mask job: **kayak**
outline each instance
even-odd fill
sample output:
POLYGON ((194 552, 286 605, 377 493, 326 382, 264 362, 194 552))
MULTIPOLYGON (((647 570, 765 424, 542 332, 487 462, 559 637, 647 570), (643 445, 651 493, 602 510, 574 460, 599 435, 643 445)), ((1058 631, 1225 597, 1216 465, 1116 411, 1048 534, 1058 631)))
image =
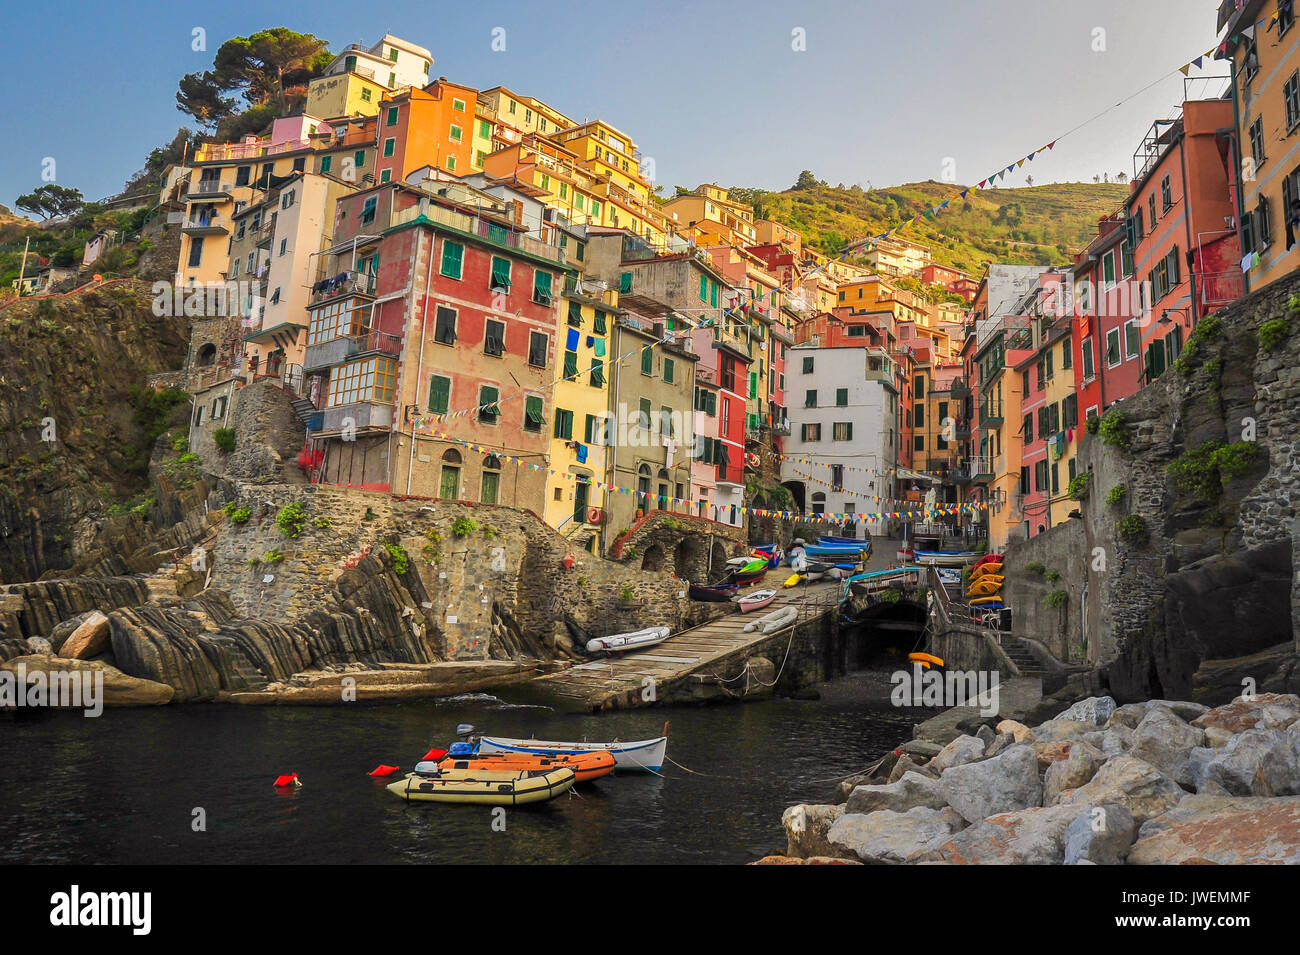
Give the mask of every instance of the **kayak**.
POLYGON ((984 596, 968 600, 969 607, 980 607, 984 609, 1001 609, 1003 606, 1000 596, 984 596))
POLYGON ((989 574, 1001 574, 1003 565, 1001 562, 990 562, 977 565, 971 570, 970 577, 972 581, 989 574))
POLYGON ((771 604, 778 591, 770 590, 761 590, 745 595, 733 598, 738 605, 740 612, 746 613, 763 608, 771 604))
POLYGON ((1003 585, 1003 579, 1000 575, 987 574, 970 583, 966 593, 966 597, 985 597, 993 595, 1000 591, 1003 585))
POLYGON ((472 804, 500 806, 519 806, 549 801, 568 791, 576 781, 576 771, 571 767, 558 767, 547 771, 529 770, 442 770, 413 772, 385 787, 393 794, 408 801, 472 804))
POLYGON ((660 643, 670 635, 670 628, 666 626, 657 626, 610 636, 595 638, 589 641, 586 648, 590 652, 601 652, 612 653, 633 650, 660 643))
MULTIPOLYGON (((562 756, 552 756, 528 753, 481 753, 473 744, 456 743, 451 745, 448 755, 434 765, 443 770, 509 770, 513 771, 534 770, 550 771, 559 768, 569 768, 574 770, 577 782, 585 782, 612 773, 615 767, 614 757, 609 752, 576 753, 562 756)), ((421 763, 416 766, 417 772, 431 763, 421 763)))
POLYGON ((479 743, 479 752, 531 753, 545 755, 566 755, 578 753, 607 752, 614 757, 616 769, 660 771, 665 757, 667 740, 665 736, 638 741, 597 743, 593 742, 563 742, 501 738, 484 736, 479 743))
POLYGON ((974 568, 978 568, 989 563, 996 563, 1001 564, 1003 561, 1003 555, 999 554, 987 554, 982 557, 974 564, 974 568))

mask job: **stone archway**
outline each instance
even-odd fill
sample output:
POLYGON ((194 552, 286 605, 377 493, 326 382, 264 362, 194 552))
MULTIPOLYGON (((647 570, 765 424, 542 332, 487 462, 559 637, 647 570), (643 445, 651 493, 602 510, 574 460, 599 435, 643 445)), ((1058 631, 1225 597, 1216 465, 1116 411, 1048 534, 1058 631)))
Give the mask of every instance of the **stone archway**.
POLYGON ((803 482, 799 481, 786 481, 781 484, 792 494, 794 502, 794 510, 807 513, 805 486, 803 482))
POLYGON ((697 553, 697 549, 691 538, 683 537, 674 549, 672 572, 684 579, 693 579, 694 565, 697 553))
POLYGON ((658 544, 652 544, 646 550, 642 558, 641 569, 651 571, 660 571, 664 570, 665 554, 663 548, 658 544))

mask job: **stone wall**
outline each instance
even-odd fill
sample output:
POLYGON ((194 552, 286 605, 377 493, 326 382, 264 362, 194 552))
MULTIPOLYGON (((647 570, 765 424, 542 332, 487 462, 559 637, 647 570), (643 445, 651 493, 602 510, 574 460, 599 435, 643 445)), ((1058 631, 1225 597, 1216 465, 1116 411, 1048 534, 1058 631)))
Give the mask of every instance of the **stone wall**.
POLYGON ((1248 656, 1285 642, 1295 645, 1300 609, 1298 506, 1300 495, 1300 319, 1287 304, 1300 289, 1300 277, 1266 287, 1219 313, 1220 331, 1201 343, 1184 376, 1175 367, 1135 396, 1114 407, 1124 415, 1123 430, 1132 443, 1126 449, 1086 434, 1080 445, 1080 470, 1092 474, 1090 491, 1082 506, 1086 551, 1089 556, 1087 618, 1096 623, 1089 658, 1107 667, 1112 695, 1121 700, 1191 697, 1197 670, 1206 662, 1248 656), (1211 481, 1211 502, 1179 486, 1169 477, 1169 463, 1213 440, 1227 444, 1254 439, 1258 464, 1220 485, 1211 481), (1263 321, 1285 317, 1292 331, 1274 351, 1260 351, 1257 331, 1263 321), (1142 519, 1145 531, 1136 537, 1122 538, 1119 521, 1130 516, 1142 519), (1123 484, 1123 500, 1106 504, 1107 493, 1123 484))
POLYGON ((727 559, 750 553, 744 528, 692 516, 655 509, 633 524, 629 531, 615 540, 610 551, 614 560, 647 570, 665 571, 687 581, 704 583, 725 573, 727 559))
POLYGON ((1086 656, 1079 648, 1081 644, 1090 643, 1099 632, 1095 616, 1084 619, 1080 605, 1088 584, 1088 558, 1090 551, 1082 521, 1070 520, 1030 539, 1011 542, 1005 550, 1003 594, 1007 605, 1012 608, 1012 636, 1034 639, 1046 645, 1055 657, 1061 661, 1082 660, 1086 656), (1043 602, 1049 593, 1062 590, 1069 595, 1064 607, 1049 606, 1043 602), (1025 570, 1025 564, 1040 564, 1046 569, 1043 574, 1025 570), (1054 570, 1057 576, 1054 581, 1047 578, 1054 570))
POLYGON ((235 449, 227 455, 217 452, 210 442, 210 433, 193 448, 204 458, 205 465, 232 480, 259 483, 295 482, 302 479, 296 461, 305 441, 305 426, 291 406, 292 395, 270 380, 259 380, 235 390, 229 421, 237 436, 235 449))

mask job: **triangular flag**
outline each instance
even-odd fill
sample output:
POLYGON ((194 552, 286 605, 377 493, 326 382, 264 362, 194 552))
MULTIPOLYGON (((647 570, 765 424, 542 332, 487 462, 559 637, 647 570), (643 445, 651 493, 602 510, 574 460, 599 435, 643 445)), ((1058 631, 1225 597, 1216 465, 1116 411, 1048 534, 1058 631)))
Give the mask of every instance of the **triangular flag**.
POLYGON ((1180 71, 1185 77, 1189 75, 1190 64, 1185 64, 1179 68, 1180 71))

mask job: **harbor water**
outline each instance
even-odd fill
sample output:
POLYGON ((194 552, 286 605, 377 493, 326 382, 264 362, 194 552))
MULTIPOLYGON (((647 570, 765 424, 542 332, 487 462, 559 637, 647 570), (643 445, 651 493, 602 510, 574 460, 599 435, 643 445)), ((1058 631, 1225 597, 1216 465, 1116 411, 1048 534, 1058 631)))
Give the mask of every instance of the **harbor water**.
POLYGON ((890 706, 887 673, 865 670, 822 686, 820 700, 782 699, 724 706, 663 708, 580 716, 509 703, 509 691, 383 706, 259 707, 202 704, 108 711, 95 720, 68 713, 46 713, 0 723, 0 746, 7 777, 0 801, 9 836, 0 847, 4 863, 333 864, 743 863, 783 849, 782 810, 795 803, 827 801, 836 779, 862 769, 911 735, 912 724, 934 713, 890 706), (492 735, 554 739, 629 740, 657 736, 670 720, 669 759, 660 774, 624 773, 588 784, 547 804, 496 814, 487 806, 407 805, 365 773, 383 763, 409 768, 429 747, 453 742, 456 725, 467 722, 492 735), (274 790, 275 776, 297 772, 304 785, 298 790, 274 790))

